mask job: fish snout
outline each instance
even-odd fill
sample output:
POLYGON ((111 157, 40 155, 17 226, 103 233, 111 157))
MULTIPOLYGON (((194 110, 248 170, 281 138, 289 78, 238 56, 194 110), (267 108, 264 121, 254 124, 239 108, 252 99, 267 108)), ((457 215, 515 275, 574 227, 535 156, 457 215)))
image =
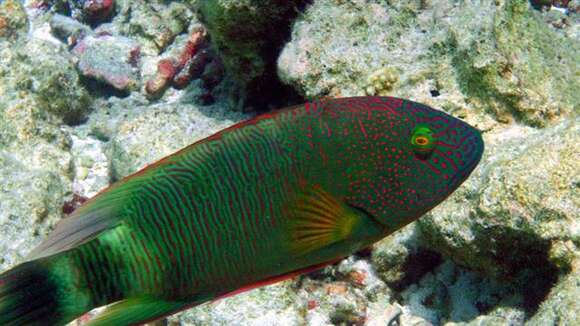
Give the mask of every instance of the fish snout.
POLYGON ((480 161, 484 150, 484 143, 480 131, 473 127, 467 124, 462 122, 462 128, 461 137, 457 137, 456 149, 453 154, 457 167, 457 171, 450 181, 454 184, 460 184, 470 175, 480 161))

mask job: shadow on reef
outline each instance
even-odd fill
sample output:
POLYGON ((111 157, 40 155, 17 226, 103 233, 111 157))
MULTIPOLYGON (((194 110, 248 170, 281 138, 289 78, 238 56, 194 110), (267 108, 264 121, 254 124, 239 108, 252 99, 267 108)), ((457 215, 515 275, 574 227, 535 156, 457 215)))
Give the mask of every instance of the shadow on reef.
POLYGON ((130 90, 119 90, 103 82, 81 75, 79 75, 80 80, 82 84, 83 84, 90 94, 96 98, 104 98, 115 97, 124 98, 130 96, 131 92, 130 90))
MULTIPOLYGON (((419 282, 421 278, 430 272, 434 271, 443 261, 442 255, 434 251, 422 248, 417 250, 417 251, 410 253, 401 268, 404 272, 404 276, 399 280, 392 282, 387 282, 388 286, 397 292, 400 292, 407 288, 411 284, 419 282)), ((388 266, 383 267, 388 269, 388 266)))
POLYGON ((569 271, 569 266, 562 271, 548 258, 551 244, 548 240, 542 239, 537 235, 499 226, 493 226, 485 230, 482 235, 488 234, 489 236, 484 238, 488 243, 484 248, 493 248, 492 257, 505 272, 503 279, 513 286, 515 291, 521 293, 523 297, 523 307, 526 313, 526 318, 530 318, 538 309, 540 304, 546 299, 552 286, 556 283, 560 275, 569 271), (497 238, 498 233, 502 235, 501 239, 497 238))
MULTIPOLYGON (((480 266, 470 266, 460 265, 465 258, 455 257, 457 265, 443 259, 442 255, 424 247, 434 248, 428 241, 429 234, 422 234, 428 238, 421 239, 422 246, 410 253, 402 264, 403 277, 394 282, 386 282, 394 290, 397 301, 409 304, 417 304, 437 312, 443 320, 455 322, 468 322, 502 307, 513 308, 523 311, 525 320, 531 319, 560 277, 569 271, 570 267, 559 268, 550 260, 549 255, 551 245, 550 241, 541 238, 534 234, 501 226, 488 226, 477 234, 481 236, 477 241, 480 252, 469 251, 474 255, 486 257, 487 261, 480 266), (454 312, 453 304, 459 301, 470 302, 477 311, 466 314, 454 312), (494 269, 501 272, 495 274, 487 270, 485 264, 495 264, 494 269), (449 268, 449 264, 455 266, 449 268)), ((454 254, 444 253, 443 255, 453 259, 454 254)), ((379 274, 382 266, 377 266, 379 274)))
POLYGON ((229 95, 236 109, 246 111, 265 111, 297 103, 303 101, 294 89, 282 83, 277 74, 277 60, 284 45, 290 40, 292 23, 311 1, 303 0, 282 1, 278 0, 264 1, 257 5, 253 6, 227 1, 222 2, 209 0, 200 3, 200 16, 211 37, 212 43, 218 51, 228 74, 234 83, 229 95))

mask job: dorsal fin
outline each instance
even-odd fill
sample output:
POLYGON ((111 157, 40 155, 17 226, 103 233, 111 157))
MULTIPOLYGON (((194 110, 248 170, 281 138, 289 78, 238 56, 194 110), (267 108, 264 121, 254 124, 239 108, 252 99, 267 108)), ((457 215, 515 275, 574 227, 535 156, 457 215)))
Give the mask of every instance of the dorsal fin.
POLYGON ((122 210, 127 200, 127 196, 135 186, 136 182, 133 180, 128 180, 112 186, 105 191, 100 193, 86 202, 69 216, 61 220, 45 240, 37 247, 33 249, 26 259, 28 261, 53 255, 73 248, 89 241, 93 239, 103 232, 116 226, 121 220, 122 210))
POLYGON ((303 190, 295 199, 289 207, 289 214, 291 215, 290 226, 290 248, 293 253, 297 255, 302 255, 345 239, 349 237, 356 224, 360 219, 358 213, 346 204, 323 189, 318 185, 307 185, 303 190))

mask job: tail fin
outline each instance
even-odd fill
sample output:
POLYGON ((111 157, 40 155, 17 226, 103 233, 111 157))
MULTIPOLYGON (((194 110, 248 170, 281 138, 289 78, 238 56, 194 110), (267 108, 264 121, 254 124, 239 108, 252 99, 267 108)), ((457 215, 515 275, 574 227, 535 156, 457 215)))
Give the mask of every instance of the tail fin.
POLYGON ((50 278, 50 274, 47 268, 39 261, 30 261, 17 266, 10 270, 0 275, 0 325, 57 325, 64 324, 62 317, 59 312, 57 296, 57 286, 50 278))

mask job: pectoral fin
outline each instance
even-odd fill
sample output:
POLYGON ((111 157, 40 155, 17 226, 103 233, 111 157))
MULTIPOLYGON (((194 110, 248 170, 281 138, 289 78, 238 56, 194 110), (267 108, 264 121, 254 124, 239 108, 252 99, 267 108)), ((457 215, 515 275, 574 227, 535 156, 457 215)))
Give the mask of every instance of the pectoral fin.
POLYGON ((317 185, 307 187, 294 199, 289 207, 290 223, 290 249, 297 255, 303 255, 318 249, 346 239, 350 236, 360 219, 360 214, 354 209, 317 185))

